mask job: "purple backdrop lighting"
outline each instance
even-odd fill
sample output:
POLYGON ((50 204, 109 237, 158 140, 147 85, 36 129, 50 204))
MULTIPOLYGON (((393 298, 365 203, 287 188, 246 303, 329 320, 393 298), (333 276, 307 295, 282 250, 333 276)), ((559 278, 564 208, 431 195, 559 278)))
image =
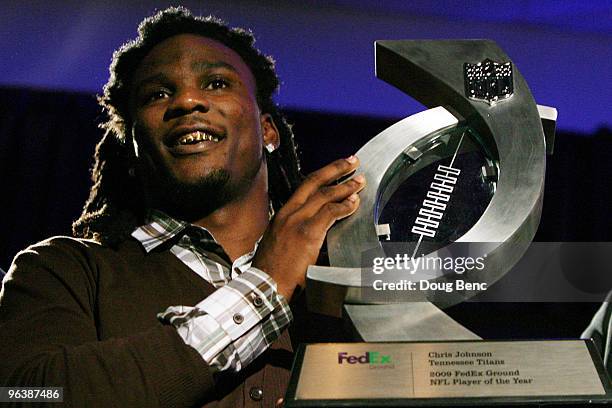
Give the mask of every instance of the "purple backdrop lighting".
MULTIPOLYGON (((612 8, 612 2, 494 1, 478 1, 469 6, 452 1, 435 4, 423 1, 410 2, 390 1, 379 7, 372 1, 318 1, 296 2, 244 1, 224 2, 215 0, 203 3, 185 2, 195 13, 215 14, 234 25, 250 27, 257 34, 259 47, 275 56, 283 83, 277 100, 284 106, 297 109, 362 114, 387 117, 402 117, 423 109, 415 101, 374 77, 373 41, 377 39, 460 38, 487 38, 495 40, 513 60, 528 82, 538 103, 556 107, 559 111, 559 129, 590 133, 602 126, 612 127, 612 8)), ((103 3, 85 1, 43 2, 25 1, 2 7, 0 46, 2 50, 0 86, 11 86, 71 90, 99 93, 108 76, 107 70, 113 50, 127 39, 134 37, 136 24, 155 9, 168 6, 166 2, 109 2, 103 3)))

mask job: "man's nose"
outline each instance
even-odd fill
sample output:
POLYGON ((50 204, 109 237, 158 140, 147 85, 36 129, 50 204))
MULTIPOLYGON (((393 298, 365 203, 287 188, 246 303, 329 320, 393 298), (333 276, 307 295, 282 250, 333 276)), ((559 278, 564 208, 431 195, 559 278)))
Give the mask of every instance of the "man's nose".
POLYGON ((168 120, 195 112, 206 113, 210 108, 210 101, 206 96, 204 90, 200 89, 190 89, 182 90, 175 93, 172 98, 172 101, 168 107, 164 115, 164 120, 168 120))

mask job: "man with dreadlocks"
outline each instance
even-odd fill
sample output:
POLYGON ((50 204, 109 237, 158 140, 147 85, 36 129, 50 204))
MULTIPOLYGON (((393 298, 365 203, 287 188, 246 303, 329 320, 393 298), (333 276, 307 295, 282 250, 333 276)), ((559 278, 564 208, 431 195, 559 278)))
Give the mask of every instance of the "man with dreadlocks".
POLYGON ((275 406, 287 384, 291 345, 286 330, 293 317, 289 303, 304 283, 307 265, 315 263, 330 225, 356 211, 364 181, 361 175, 339 185, 332 182, 354 171, 358 165, 356 157, 338 160, 302 180, 291 130, 271 98, 279 83, 271 60, 253 47, 254 37, 241 29, 231 29, 214 18, 194 17, 184 8, 170 8, 142 21, 137 39, 124 45, 114 54, 110 78, 99 101, 107 113, 106 132, 96 149, 92 191, 80 218, 73 225, 75 238, 54 237, 17 254, 6 280, 0 302, 0 386, 63 386, 65 406, 190 407, 210 404, 217 406, 275 406))

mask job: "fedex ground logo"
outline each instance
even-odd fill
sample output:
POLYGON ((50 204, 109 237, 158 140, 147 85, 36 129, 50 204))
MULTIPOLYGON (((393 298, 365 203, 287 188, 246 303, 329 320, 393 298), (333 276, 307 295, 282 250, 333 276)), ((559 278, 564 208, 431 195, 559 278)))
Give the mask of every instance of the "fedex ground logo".
POLYGON ((346 352, 339 352, 337 362, 341 365, 346 364, 355 365, 353 364, 368 365, 370 369, 388 368, 395 368, 391 355, 387 355, 376 351, 368 351, 361 355, 351 355, 346 352))

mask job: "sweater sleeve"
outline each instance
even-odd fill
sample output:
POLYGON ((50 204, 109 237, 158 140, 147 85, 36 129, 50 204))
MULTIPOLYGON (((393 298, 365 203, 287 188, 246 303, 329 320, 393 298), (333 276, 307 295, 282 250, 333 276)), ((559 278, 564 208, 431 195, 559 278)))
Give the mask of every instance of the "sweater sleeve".
POLYGON ((64 407, 185 407, 196 406, 211 398, 214 384, 211 370, 194 349, 186 345, 173 327, 160 324, 125 337, 99 341, 95 324, 96 269, 83 249, 74 244, 46 242, 32 247, 18 254, 4 279, 0 301, 0 386, 51 386, 64 387, 64 407))

